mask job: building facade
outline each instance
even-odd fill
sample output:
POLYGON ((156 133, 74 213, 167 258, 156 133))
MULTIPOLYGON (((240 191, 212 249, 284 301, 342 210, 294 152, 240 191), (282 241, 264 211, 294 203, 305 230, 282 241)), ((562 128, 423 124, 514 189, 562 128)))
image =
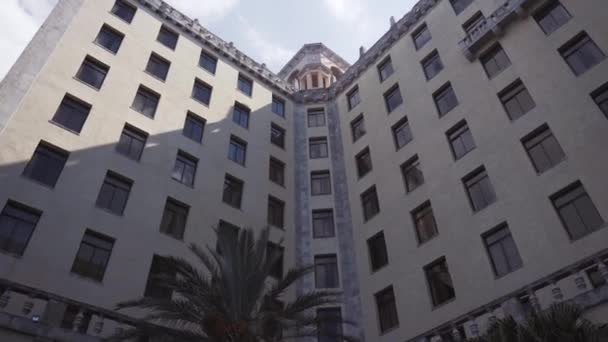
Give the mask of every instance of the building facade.
POLYGON ((585 317, 598 322, 608 322, 608 192, 606 147, 608 143, 608 42, 607 7, 599 0, 422 0, 400 20, 391 20, 388 31, 351 66, 323 44, 306 44, 277 75, 161 0, 61 0, 0 86, 0 338, 9 341, 97 341, 135 322, 136 313, 111 311, 116 302, 137 297, 165 295, 148 277, 162 270, 162 255, 190 257, 186 244, 216 245, 213 229, 270 226, 273 247, 283 250, 281 270, 292 265, 315 265, 315 273, 298 284, 296 294, 321 288, 342 291, 343 304, 333 310, 354 323, 341 329, 365 341, 456 341, 481 334, 493 318, 510 315, 521 320, 527 313, 567 299, 586 307, 585 317))

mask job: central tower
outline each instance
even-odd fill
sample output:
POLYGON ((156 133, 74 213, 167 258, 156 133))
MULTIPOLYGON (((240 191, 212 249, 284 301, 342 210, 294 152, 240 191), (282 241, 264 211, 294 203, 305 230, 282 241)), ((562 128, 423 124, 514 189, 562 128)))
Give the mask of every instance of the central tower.
POLYGON ((309 44, 305 44, 281 70, 278 75, 299 90, 303 90, 325 88, 329 88, 335 81, 339 79, 350 64, 341 57, 321 43, 313 43, 309 44))

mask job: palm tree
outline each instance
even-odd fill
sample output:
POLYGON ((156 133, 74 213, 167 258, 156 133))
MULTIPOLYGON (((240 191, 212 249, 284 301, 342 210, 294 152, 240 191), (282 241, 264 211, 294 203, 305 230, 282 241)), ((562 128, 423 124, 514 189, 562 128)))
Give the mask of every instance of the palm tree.
POLYGON ((237 233, 228 229, 217 229, 218 245, 216 249, 208 247, 204 249, 192 243, 189 248, 200 264, 201 268, 182 258, 167 256, 165 266, 172 270, 170 275, 162 275, 155 278, 161 286, 173 292, 172 298, 160 299, 146 297, 117 304, 117 309, 135 308, 144 309, 148 312, 142 319, 141 325, 113 337, 116 341, 150 336, 153 341, 242 342, 268 342, 283 341, 299 337, 324 335, 332 340, 355 341, 341 333, 326 329, 328 323, 348 323, 337 317, 327 317, 321 322, 315 316, 316 307, 339 304, 339 293, 326 291, 315 291, 297 296, 291 301, 287 301, 285 293, 296 282, 311 272, 312 267, 298 267, 288 270, 285 275, 273 283, 267 281, 281 255, 268 247, 269 229, 265 227, 257 237, 251 229, 242 229, 237 233))

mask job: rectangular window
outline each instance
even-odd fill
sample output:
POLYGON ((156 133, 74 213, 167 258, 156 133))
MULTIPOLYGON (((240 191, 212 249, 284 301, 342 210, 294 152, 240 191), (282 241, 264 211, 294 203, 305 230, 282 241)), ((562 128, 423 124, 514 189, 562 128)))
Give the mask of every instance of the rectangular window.
POLYGON ((327 139, 324 137, 320 137, 318 138, 310 138, 309 141, 309 151, 310 157, 311 159, 326 158, 328 157, 328 150, 327 139))
POLYGON ((84 60, 79 69, 76 75, 76 78, 85 83, 91 86, 96 89, 100 89, 109 71, 109 67, 101 62, 89 56, 87 56, 84 60))
POLYGON ((337 258, 335 254, 331 255, 319 255, 315 256, 314 260, 315 266, 315 288, 339 288, 339 276, 338 271, 337 258))
POLYGON ((584 188, 581 182, 577 181, 564 189, 551 196, 550 198, 564 226, 572 240, 577 240, 599 229, 604 225, 604 221, 600 215, 596 207, 584 188))
POLYGON ((379 213, 380 209, 379 204, 377 193, 375 186, 373 186, 367 190, 360 195, 361 198, 364 221, 368 221, 379 213))
POLYGON ((416 50, 418 50, 425 46, 427 42, 431 40, 432 37, 428 28, 426 24, 424 24, 418 28, 412 35, 412 39, 413 39, 416 50))
POLYGON ((450 2, 457 16, 459 14, 467 8, 473 1, 474 0, 450 0, 450 2))
POLYGON ((394 70, 390 56, 386 58, 377 66, 377 67, 380 79, 381 83, 382 82, 391 76, 394 72, 394 70))
POLYGON ((363 136, 366 132, 365 128, 365 124, 363 114, 361 114, 352 121, 351 122, 351 130, 353 141, 354 142, 356 141, 363 136))
POLYGON ((170 288, 165 287, 162 282, 161 277, 171 276, 175 276, 175 272, 170 269, 167 259, 158 255, 154 255, 151 265, 146 285, 144 296, 150 298, 168 300, 166 299, 171 299, 173 292, 170 288))
POLYGON ((496 195, 486 170, 483 166, 482 166, 462 179, 464 185, 471 205, 475 212, 479 211, 490 205, 496 201, 496 195))
POLYGON ((269 171, 269 179, 273 182, 279 185, 284 186, 285 180, 285 164, 281 161, 275 158, 271 157, 270 156, 269 171))
POLYGON ((573 72, 577 76, 582 74, 605 59, 605 55, 590 37, 587 33, 583 31, 577 35, 561 47, 558 50, 573 72))
POLYGON ((498 43, 496 45, 482 55, 481 54, 480 60, 487 75, 491 79, 497 75, 511 65, 510 60, 503 49, 498 43))
POLYGON ((444 256, 436 261, 424 267, 424 270, 431 294, 433 306, 438 306, 454 298, 455 298, 455 292, 451 277, 446 260, 444 256))
POLYGON ((469 128, 467 124, 464 120, 455 125, 454 127, 447 131, 446 135, 448 139, 453 156, 457 160, 461 158, 469 152, 473 150, 476 146, 469 128))
POLYGON ((311 173, 311 193, 313 196, 320 195, 326 195, 331 194, 331 179, 329 171, 315 171, 311 173))
POLYGON ((272 112, 282 117, 285 117, 285 101, 277 96, 273 95, 272 98, 272 112))
POLYGON ((192 92, 192 98, 195 100, 208 106, 210 104, 210 100, 212 93, 213 88, 209 85, 202 81, 195 79, 192 92))
POLYGON ((436 221, 433 212, 431 203, 428 201, 423 204, 411 212, 412 219, 413 219, 417 237, 419 244, 425 243, 434 237, 438 235, 438 231, 436 221))
POLYGON ((244 94, 248 96, 252 96, 253 86, 253 81, 250 79, 246 77, 239 73, 238 77, 237 88, 244 94))
POLYGON ((225 176, 222 201, 227 204, 235 208, 240 209, 242 200, 243 190, 244 185, 243 181, 236 178, 227 174, 225 176))
POLYGON ((485 23, 485 17, 482 12, 479 11, 476 13, 462 25, 464 30, 467 35, 471 35, 476 29, 485 23))
POLYGON ((570 13, 566 9, 559 1, 554 0, 547 5, 542 8, 535 14, 534 13, 534 18, 545 34, 548 35, 555 31, 569 21, 571 17, 570 13))
POLYGON ((405 117, 399 121, 394 125, 392 126, 392 130, 393 136, 397 150, 404 146, 412 140, 412 135, 407 117, 405 117))
POLYGON ((284 229, 284 215, 285 203, 282 201, 272 196, 268 197, 267 223, 272 226, 282 229, 284 229))
POLYGON ((218 62, 217 58, 210 54, 204 51, 202 51, 200 56, 199 59, 199 66, 208 71, 212 74, 216 73, 217 66, 217 62, 218 62))
POLYGON ((508 226, 506 223, 502 223, 502 224, 483 235, 484 243, 489 255, 495 275, 500 277, 512 272, 522 267, 523 263, 514 240, 513 239, 508 226))
POLYGON ((140 85, 136 94, 134 101, 132 105, 132 109, 150 118, 154 118, 158 105, 160 98, 159 94, 145 87, 140 85))
POLYGON ((313 109, 309 109, 307 112, 308 123, 308 127, 321 127, 326 125, 325 117, 325 113, 323 108, 317 108, 313 109))
POLYGON ((139 161, 143 152, 146 142, 148 134, 130 125, 125 124, 118 143, 116 147, 116 151, 121 154, 133 160, 139 161))
POLYGON ((183 239, 190 207, 183 203, 171 198, 167 198, 161 222, 160 232, 164 233, 177 239, 183 239))
POLYGON ((360 102, 361 101, 359 93, 359 89, 356 85, 352 90, 350 90, 347 94, 348 109, 351 110, 357 106, 360 102))
POLYGON ((114 5, 111 11, 113 14, 122 19, 128 23, 131 23, 134 16, 136 12, 136 8, 122 0, 117 0, 114 5))
POLYGON ((186 137, 198 143, 202 143, 203 134, 206 121, 202 118, 191 112, 188 112, 185 121, 182 133, 186 137))
POLYGON ((516 120, 531 110, 535 107, 535 103, 527 89, 522 82, 518 79, 498 94, 498 96, 508 115, 511 120, 516 120))
POLYGON ((271 125, 271 130, 270 139, 273 144, 279 147, 284 148, 285 144, 285 129, 284 129, 277 125, 273 123, 271 125))
POLYGON ((399 324, 396 301, 392 285, 375 294, 375 298, 379 321, 380 327, 380 332, 382 333, 386 332, 391 329, 396 328, 399 324))
POLYGON ((433 98, 440 117, 444 116, 458 105, 458 101, 450 82, 449 82, 443 86, 433 94, 433 98))
POLYGON ((426 57, 421 62, 426 79, 429 80, 433 78, 444 68, 441 59, 436 49, 426 57))
POLYGON ((403 102, 400 90, 398 84, 396 84, 386 92, 384 94, 384 99, 387 110, 390 113, 395 109, 400 106, 403 102))
POLYGON ((42 213, 41 211, 13 201, 8 200, 0 215, 0 250, 17 255, 23 255, 26 248, 42 213))
POLYGON ((95 205, 117 215, 123 215, 130 193, 133 184, 132 180, 127 178, 112 171, 108 171, 102 185, 95 205))
POLYGON ((180 150, 177 155, 174 167, 171 178, 187 186, 192 187, 194 186, 198 161, 198 159, 180 150))
POLYGON ((93 231, 87 229, 82 240, 71 270, 71 272, 90 279, 100 282, 102 281, 113 249, 114 239, 93 231))
POLYGON ((367 244, 369 252, 370 258, 371 270, 376 271, 385 266, 389 264, 388 255, 385 238, 383 232, 380 232, 375 235, 367 240, 367 244))
POLYGON ((50 187, 54 187, 65 165, 69 156, 69 153, 58 148, 43 141, 41 141, 36 148, 32 157, 24 169, 23 175, 28 178, 34 180, 50 187))
POLYGON ((591 96, 600 109, 608 119, 608 83, 605 83, 597 89, 591 93, 591 96))
POLYGON ((270 272, 270 276, 275 277, 273 278, 279 279, 283 278, 284 258, 284 248, 277 244, 268 241, 267 249, 267 253, 269 258, 275 258, 276 261, 272 268, 270 272))
POLYGON ((535 169, 538 173, 542 173, 550 169, 565 159, 565 154, 549 127, 545 124, 526 136, 522 141, 522 143, 535 169))
POLYGON ((586 270, 586 273, 593 288, 598 288, 606 284, 607 282, 599 270, 597 266, 592 267, 586 270))
POLYGON ((411 158, 401 165, 401 170, 405 185, 406 191, 407 193, 411 192, 423 184, 424 184, 424 178, 423 174, 421 170, 419 159, 417 155, 416 155, 411 158))
POLYGON ((118 52, 124 38, 124 34, 121 33, 116 30, 105 24, 104 24, 100 30, 95 40, 95 43, 103 47, 108 50, 114 54, 118 52))
POLYGON ((333 213, 333 209, 320 209, 318 210, 312 210, 312 216, 313 238, 329 238, 335 236, 335 231, 333 213))
POLYGON ((372 169, 372 165, 371 154, 369 148, 365 148, 365 149, 358 153, 355 157, 356 165, 357 167, 358 175, 360 178, 364 176, 369 173, 372 169))
POLYGON ((68 94, 66 94, 52 119, 53 122, 74 132, 80 133, 89 114, 92 106, 68 94))
POLYGON ((317 309, 317 342, 343 342, 342 335, 343 337, 342 323, 341 308, 323 308, 321 309, 317 309))
POLYGON ((164 81, 165 81, 170 67, 170 62, 167 60, 154 53, 152 53, 150 57, 146 67, 146 71, 150 74, 164 81))
POLYGON ((229 144, 228 157, 231 160, 239 164, 244 166, 246 161, 246 157, 247 143, 239 138, 235 137, 236 136, 231 136, 229 144))
POLYGON ((250 109, 247 107, 237 102, 236 101, 233 107, 233 113, 232 118, 233 122, 242 127, 247 128, 249 127, 250 109))
MULTIPOLYGON (((232 224, 226 221, 220 219, 219 222, 218 227, 218 231, 223 232, 221 233, 226 232, 231 235, 230 238, 238 239, 238 236, 240 229, 237 225, 232 224)), ((219 239, 218 240, 216 246, 216 251, 222 256, 222 252, 219 239)))
POLYGON ((173 50, 176 48, 177 43, 179 36, 177 33, 167 27, 163 25, 160 29, 159 33, 156 40, 165 46, 173 50))
POLYGON ((81 311, 81 307, 75 305, 67 304, 60 326, 61 329, 72 331, 76 331, 80 334, 87 334, 88 329, 91 321, 92 315, 91 311, 82 310, 83 314, 80 318, 79 314, 81 311), (74 324, 77 318, 78 316, 79 317, 80 324, 76 329, 74 324))

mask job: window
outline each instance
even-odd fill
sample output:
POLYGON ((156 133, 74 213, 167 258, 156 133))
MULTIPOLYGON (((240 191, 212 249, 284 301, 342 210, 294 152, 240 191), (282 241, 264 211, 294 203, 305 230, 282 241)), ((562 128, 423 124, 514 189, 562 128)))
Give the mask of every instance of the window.
POLYGON ((327 238, 334 237, 335 233, 333 213, 333 209, 320 209, 318 210, 312 210, 312 216, 313 238, 327 238))
POLYGON ((329 171, 315 171, 311 173, 311 193, 313 196, 320 195, 326 195, 331 194, 331 180, 329 171))
POLYGON ((429 80, 433 78, 444 68, 437 50, 435 50, 426 57, 421 62, 426 79, 429 80))
POLYGON ((317 309, 317 320, 318 324, 317 329, 317 342, 341 342, 344 340, 340 337, 343 335, 342 326, 342 321, 341 312, 340 308, 325 308, 321 309, 317 309))
POLYGON ((108 171, 102 185, 95 205, 117 215, 122 215, 126 206, 132 186, 133 181, 123 176, 111 171, 108 171))
POLYGON ((565 8, 559 1, 551 1, 549 4, 540 9, 534 16, 534 18, 545 34, 548 35, 555 31, 570 20, 571 16, 569 12, 565 8))
POLYGON ((227 204, 240 210, 242 199, 244 182, 230 175, 226 174, 224 182, 223 193, 222 201, 227 204))
POLYGON ((185 121, 183 131, 183 135, 188 138, 198 143, 202 143, 203 134, 206 121, 202 118, 198 116, 191 112, 188 112, 185 121))
POLYGON ((272 268, 270 272, 270 276, 279 279, 283 278, 283 270, 284 248, 277 244, 268 241, 267 250, 267 254, 269 258, 276 258, 276 261, 272 268))
POLYGON ((500 277, 512 272, 522 267, 523 265, 521 258, 514 240, 511 235, 508 225, 503 223, 482 236, 491 261, 494 272, 497 277, 500 277))
POLYGON ((202 51, 200 56, 199 59, 199 66, 208 71, 212 74, 216 73, 217 66, 217 62, 218 62, 217 58, 208 53, 204 51, 202 51))
POLYGON ((552 133, 549 127, 545 124, 535 130, 522 140, 525 149, 535 169, 538 173, 542 173, 550 169, 565 159, 565 154, 558 142, 552 133))
POLYGON ((390 286, 375 294, 376 305, 379 318, 380 332, 383 333, 389 330, 398 326, 399 324, 396 302, 393 288, 394 287, 390 286))
POLYGON ((160 232, 164 233, 177 239, 183 239, 185 229, 190 206, 171 198, 167 198, 161 222, 160 232))
POLYGON ((118 143, 116 147, 116 151, 121 154, 133 160, 139 161, 143 152, 146 142, 148 135, 144 132, 130 125, 125 124, 118 143))
POLYGON ((192 94, 192 98, 199 102, 200 102, 208 106, 210 102, 210 100, 212 93, 213 88, 209 85, 197 79, 196 79, 193 86, 192 94))
POLYGON ((423 174, 421 170, 419 159, 417 155, 414 156, 401 165, 402 177, 403 175, 406 191, 407 193, 411 192, 423 184, 424 184, 424 178, 423 174))
POLYGON ((309 141, 309 148, 310 158, 312 159, 323 158, 327 158, 328 156, 328 152, 327 139, 324 137, 321 137, 317 138, 310 138, 309 141))
POLYGON ((272 112, 282 117, 285 117, 285 101, 277 96, 273 95, 272 98, 272 112))
POLYGON ((118 17, 129 23, 131 23, 132 20, 136 12, 136 8, 122 0, 117 0, 114 5, 111 11, 111 13, 112 13, 118 17))
POLYGON ((107 74, 109 71, 109 66, 108 66, 93 58, 88 55, 84 60, 79 69, 76 75, 76 78, 85 83, 91 86, 96 89, 100 89, 102 86, 107 74))
POLYGON ((351 133, 352 131, 353 142, 356 141, 360 138, 366 133, 364 119, 363 114, 361 114, 352 121, 351 122, 351 133))
POLYGON ((388 256, 384 233, 380 232, 375 235, 367 240, 367 245, 369 250, 370 260, 371 267, 372 271, 376 271, 385 266, 388 265, 388 256))
POLYGON ((391 76, 394 72, 393 66, 392 63, 390 56, 386 58, 377 66, 377 67, 380 79, 381 83, 382 82, 391 76))
POLYGON ((591 96, 600 109, 608 119, 608 83, 605 83, 593 92, 592 91, 591 96))
POLYGON ((351 90, 347 93, 347 95, 348 109, 351 110, 355 107, 360 103, 361 99, 360 100, 359 90, 357 86, 356 86, 351 90))
POLYGON ((446 259, 442 257, 424 268, 427 281, 430 289, 433 305, 436 306, 440 305, 454 298, 455 296, 455 292, 446 259))
POLYGON ((379 203, 377 193, 375 186, 373 186, 361 194, 361 199, 363 211, 364 221, 368 221, 380 212, 379 203))
POLYGON ((413 219, 417 237, 419 244, 426 242, 438 235, 438 231, 432 208, 431 203, 428 201, 423 204, 417 208, 412 211, 411 214, 413 219))
POLYGON ((453 155, 456 160, 460 159, 469 152, 473 150, 476 146, 469 128, 467 124, 464 120, 457 124, 446 133, 450 146, 453 155))
POLYGON ((269 170, 269 179, 273 182, 279 185, 284 186, 285 180, 285 164, 277 159, 272 157, 270 157, 269 170))
POLYGON ((71 272, 82 276, 88 278, 101 282, 103 279, 112 250, 115 239, 111 238, 91 230, 87 230, 84 235, 72 267, 71 272))
POLYGON ((550 198, 563 224, 572 240, 576 240, 581 238, 602 227, 604 222, 597 209, 581 183, 577 181, 564 189, 553 195, 550 198))
POLYGON ((326 125, 324 109, 322 108, 316 108, 314 109, 309 109, 307 113, 308 123, 308 127, 321 127, 326 125))
POLYGON ((237 88, 244 94, 248 96, 252 96, 253 86, 253 81, 250 79, 246 77, 239 73, 238 77, 237 88))
POLYGON ((515 120, 522 116, 535 107, 535 103, 527 89, 521 81, 522 80, 516 80, 516 81, 503 90, 498 95, 510 119, 515 120))
POLYGON ((134 101, 132 105, 132 109, 150 118, 154 118, 158 105, 160 99, 160 95, 147 88, 143 86, 140 86, 135 97, 134 101))
POLYGON ((312 88, 318 88, 319 83, 318 82, 318 73, 314 72, 312 72, 311 75, 312 84, 312 88))
POLYGON ((176 180, 181 183, 187 186, 193 187, 195 179, 198 159, 180 150, 177 155, 173 171, 172 172, 172 179, 176 180))
POLYGON ((405 117, 399 121, 394 125, 392 126, 392 130, 393 136, 395 143, 397 149, 400 149, 412 140, 412 135, 407 117, 405 117))
POLYGON ((170 62, 156 54, 152 53, 149 59, 148 63, 146 67, 146 71, 152 75, 164 81, 165 81, 170 67, 170 62))
POLYGON ((104 24, 102 27, 94 42, 103 47, 111 52, 115 54, 117 53, 121 45, 125 35, 121 33, 107 25, 104 24))
POLYGON ((424 24, 418 28, 412 35, 412 39, 413 39, 416 50, 418 50, 425 46, 427 42, 431 40, 432 37, 428 28, 426 24, 424 24))
POLYGON ((273 123, 271 125, 271 132, 270 139, 273 144, 279 147, 284 148, 285 142, 285 130, 279 126, 273 123))
POLYGON ((384 98, 386 107, 388 112, 390 113, 399 106, 403 103, 403 102, 400 90, 398 84, 396 84, 385 93, 383 94, 384 98))
POLYGON ((52 119, 53 122, 74 132, 80 133, 85 122, 91 110, 91 105, 88 104, 68 94, 66 94, 52 119))
MULTIPOLYGON (((75 305, 67 304, 62 320, 60 324, 60 328, 66 330, 74 331, 75 326, 74 324, 81 311, 81 307, 75 305)), ((82 318, 79 318, 80 324, 76 330, 79 334, 86 334, 88 330, 91 321, 92 315, 91 311, 83 310, 82 318)))
POLYGON ((450 82, 449 82, 443 86, 433 94, 433 98, 440 117, 444 116, 458 105, 458 101, 450 82))
POLYGON ((0 250, 17 255, 23 255, 35 228, 41 216, 42 212, 19 203, 8 200, 0 215, 0 250))
POLYGON ((474 0, 450 0, 450 2, 457 16, 459 14, 467 8, 473 1, 474 0))
POLYGON ((284 229, 284 215, 285 203, 282 201, 272 196, 268 196, 268 202, 267 223, 272 226, 279 228, 284 229))
POLYGON ((159 33, 156 40, 165 46, 173 50, 176 48, 177 43, 179 36, 178 34, 167 27, 163 25, 160 29, 159 33))
POLYGON ((314 260, 315 268, 315 284, 316 288, 339 288, 339 276, 338 271, 337 258, 335 254, 331 255, 319 255, 315 256, 314 260))
POLYGON ((229 144, 228 158, 233 161, 239 164, 244 166, 246 161, 246 157, 247 143, 239 138, 235 137, 236 136, 231 136, 229 144))
POLYGON ((605 278, 602 275, 597 266, 594 266, 594 267, 587 269, 586 272, 592 287, 595 288, 601 287, 607 283, 605 278))
POLYGON ((497 75, 511 65, 510 59, 508 57, 505 52, 499 44, 497 44, 479 58, 487 75, 491 79, 497 75))
POLYGON ((69 155, 69 153, 47 143, 42 140, 38 145, 32 157, 26 166, 23 173, 24 176, 48 186, 54 187, 64 167, 69 155))
POLYGON ((233 109, 233 113, 232 118, 233 122, 237 124, 242 127, 247 128, 249 127, 250 109, 247 107, 237 102, 237 103, 234 104, 233 109))
POLYGON ((169 268, 168 259, 154 254, 152 261, 146 285, 144 296, 149 298, 160 299, 171 299, 173 291, 169 288, 163 286, 163 281, 161 277, 171 276, 175 277, 175 272, 169 268))
POLYGON ((581 32, 576 36, 561 47, 558 50, 576 76, 583 74, 597 64, 599 64, 605 57, 605 55, 586 32, 581 32))
MULTIPOLYGON (((231 235, 230 238, 238 239, 238 236, 240 229, 237 225, 235 225, 223 220, 219 220, 218 229, 218 231, 222 232, 226 231, 227 233, 231 235)), ((222 252, 219 239, 218 240, 216 244, 216 251, 222 256, 222 252)))
POLYGON ((365 148, 364 150, 358 153, 355 157, 358 174, 360 178, 364 176, 372 170, 372 163, 371 156, 369 148, 365 148))
POLYGON ((473 32, 485 22, 485 17, 482 12, 478 11, 478 12, 474 14, 471 18, 466 21, 462 26, 466 34, 469 35, 473 34, 473 32))
POLYGON ((475 212, 479 211, 483 209, 496 201, 496 196, 488 175, 484 167, 479 168, 463 178, 463 182, 471 205, 475 212))

